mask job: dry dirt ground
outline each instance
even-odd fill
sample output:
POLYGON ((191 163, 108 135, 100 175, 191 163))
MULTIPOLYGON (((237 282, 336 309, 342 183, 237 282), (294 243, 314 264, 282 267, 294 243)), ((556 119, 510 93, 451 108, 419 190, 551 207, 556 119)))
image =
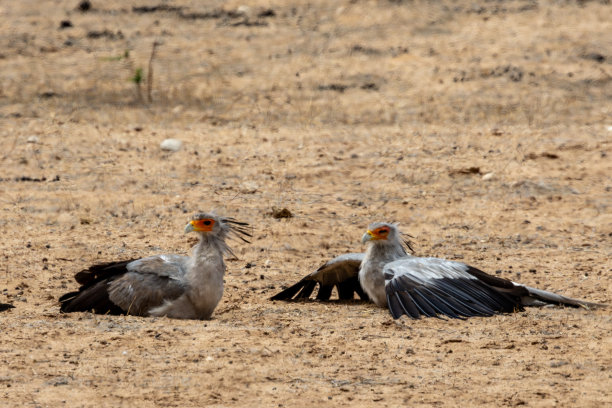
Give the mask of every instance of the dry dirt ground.
POLYGON ((594 301, 612 303, 612 21, 609 1, 252 1, 93 1, 90 10, 78 10, 78 0, 0 2, 0 227, 0 301, 16 307, 0 313, 0 406, 62 407, 239 406, 521 406, 600 407, 612 404, 612 318, 610 310, 530 309, 520 313, 462 321, 430 319, 393 321, 387 311, 364 303, 274 303, 266 299, 335 255, 363 249, 358 239, 372 220, 397 220, 414 239, 417 254, 460 260, 523 283, 594 301), (89 264, 166 252, 187 253, 194 240, 181 232, 192 211, 215 209, 253 225, 252 244, 232 243, 239 259, 228 260, 225 295, 211 321, 59 313, 57 298, 77 286, 71 276, 89 264), (184 146, 175 154, 159 149, 164 138, 179 138, 184 146), (272 209, 289 209, 293 218, 274 219, 272 209))

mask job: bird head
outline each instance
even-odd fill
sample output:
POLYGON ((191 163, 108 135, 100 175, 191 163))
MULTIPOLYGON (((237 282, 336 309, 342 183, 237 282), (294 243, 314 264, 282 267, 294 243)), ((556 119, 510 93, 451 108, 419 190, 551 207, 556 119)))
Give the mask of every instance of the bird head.
POLYGON ((185 228, 185 234, 194 231, 199 233, 202 235, 213 235, 222 239, 226 238, 228 234, 232 233, 236 237, 247 243, 250 242, 244 237, 252 237, 248 230, 249 224, 235 220, 234 218, 228 217, 220 217, 213 213, 205 213, 201 212, 193 215, 191 219, 185 228))
POLYGON ((395 225, 387 223, 376 222, 369 225, 368 229, 362 237, 362 243, 365 243, 369 241, 392 241, 397 239, 398 233, 397 227, 395 225))
POLYGON ((204 234, 217 232, 221 230, 220 221, 219 217, 213 214, 201 213, 195 213, 185 228, 185 234, 193 231, 198 232, 204 234))
POLYGON ((376 222, 369 225, 368 229, 362 237, 362 243, 366 243, 370 242, 376 245, 395 245, 399 244, 400 246, 403 244, 412 252, 411 241, 405 237, 410 235, 403 235, 398 228, 397 224, 393 223, 376 222))

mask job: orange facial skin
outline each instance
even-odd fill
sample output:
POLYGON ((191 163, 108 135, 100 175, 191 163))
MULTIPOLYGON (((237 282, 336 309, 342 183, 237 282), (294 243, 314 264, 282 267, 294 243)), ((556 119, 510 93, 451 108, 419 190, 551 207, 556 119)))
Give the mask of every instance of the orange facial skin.
POLYGON ((197 220, 193 220, 189 222, 188 227, 190 226, 190 230, 194 231, 203 232, 209 232, 213 229, 215 222, 213 219, 201 219, 197 220))
POLYGON ((371 231, 372 230, 367 230, 366 234, 367 234, 371 237, 370 240, 386 240, 388 236, 389 232, 389 228, 387 227, 381 227, 371 231))

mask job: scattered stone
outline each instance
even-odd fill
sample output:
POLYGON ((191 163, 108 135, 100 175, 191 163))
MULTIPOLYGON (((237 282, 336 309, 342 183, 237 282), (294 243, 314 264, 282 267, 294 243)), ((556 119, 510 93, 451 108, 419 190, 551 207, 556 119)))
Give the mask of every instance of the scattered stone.
POLYGON ((34 143, 39 143, 39 138, 36 136, 31 136, 27 138, 27 143, 31 143, 36 144, 34 143))
POLYGON ((237 7, 236 12, 242 14, 246 15, 251 13, 251 9, 249 6, 245 5, 242 5, 237 7))
POLYGON ((86 12, 90 10, 92 6, 90 1, 88 0, 82 0, 76 8, 82 12, 86 12))
POLYGON ((378 55, 382 54, 382 51, 378 49, 357 44, 358 45, 354 45, 350 50, 350 53, 360 53, 368 55, 378 55))
POLYGON ((365 83, 359 87, 362 89, 365 90, 379 90, 379 88, 377 84, 370 82, 369 83, 365 83))
POLYGON ((276 16, 276 12, 272 9, 268 8, 270 9, 265 9, 261 11, 257 14, 257 17, 262 18, 270 17, 274 17, 276 16))
POLYGON ((175 152, 181 149, 183 143, 179 140, 170 138, 171 139, 165 139, 165 140, 161 142, 160 147, 162 150, 175 152))
POLYGON ((60 23, 59 29, 73 28, 73 23, 69 20, 62 20, 60 23))
POLYGON ((59 94, 53 91, 45 91, 41 93, 40 92, 39 96, 44 99, 47 99, 59 96, 59 94))
POLYGON ((470 167, 466 168, 451 170, 449 173, 450 176, 463 175, 482 174, 480 168, 475 166, 470 167))
POLYGON ((69 383, 69 378, 65 377, 57 377, 53 379, 46 382, 46 384, 54 386, 68 385, 69 383))
POLYGON ((588 59, 593 60, 599 63, 602 63, 606 61, 606 56, 600 53, 596 52, 591 52, 593 53, 588 53, 583 55, 582 57, 585 59, 588 59))
POLYGON ((334 91, 342 93, 350 86, 341 84, 332 83, 334 84, 319 85, 317 89, 320 91, 334 91))
POLYGON ((284 208, 280 209, 276 207, 273 207, 271 211, 267 214, 269 215, 276 219, 287 218, 292 218, 293 214, 286 208, 284 208))
POLYGON ((560 157, 556 154, 547 152, 545 152, 538 154, 534 153, 530 153, 525 156, 525 159, 530 160, 534 160, 540 158, 554 159, 558 159, 560 157))
POLYGON ((482 180, 485 181, 489 181, 494 179, 495 174, 494 172, 490 172, 488 173, 487 173, 482 176, 482 180))
POLYGON ((520 82, 524 74, 522 69, 518 67, 510 65, 506 65, 504 66, 500 66, 496 67, 488 72, 483 72, 481 76, 484 78, 491 77, 498 77, 507 76, 511 80, 515 82, 520 82))
POLYGON ((124 37, 123 33, 120 30, 115 33, 107 29, 106 29, 101 31, 93 30, 88 32, 87 34, 87 38, 91 39, 95 39, 106 38, 112 40, 123 39, 124 37))
POLYGON ((243 194, 253 194, 257 192, 259 187, 256 183, 250 182, 244 182, 240 187, 240 192, 243 194))
POLYGON ((151 13, 164 12, 182 12, 183 7, 172 6, 163 4, 152 6, 132 6, 132 12, 139 14, 151 13))

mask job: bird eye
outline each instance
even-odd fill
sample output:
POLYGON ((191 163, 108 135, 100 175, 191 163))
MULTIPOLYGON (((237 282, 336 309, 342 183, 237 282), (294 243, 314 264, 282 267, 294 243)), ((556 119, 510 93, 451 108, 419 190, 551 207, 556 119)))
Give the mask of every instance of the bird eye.
POLYGON ((210 220, 207 220, 203 221, 203 224, 209 226, 207 225, 211 225, 211 221, 210 220))
POLYGON ((387 229, 382 229, 378 231, 380 235, 381 234, 386 234, 390 231, 387 229))

